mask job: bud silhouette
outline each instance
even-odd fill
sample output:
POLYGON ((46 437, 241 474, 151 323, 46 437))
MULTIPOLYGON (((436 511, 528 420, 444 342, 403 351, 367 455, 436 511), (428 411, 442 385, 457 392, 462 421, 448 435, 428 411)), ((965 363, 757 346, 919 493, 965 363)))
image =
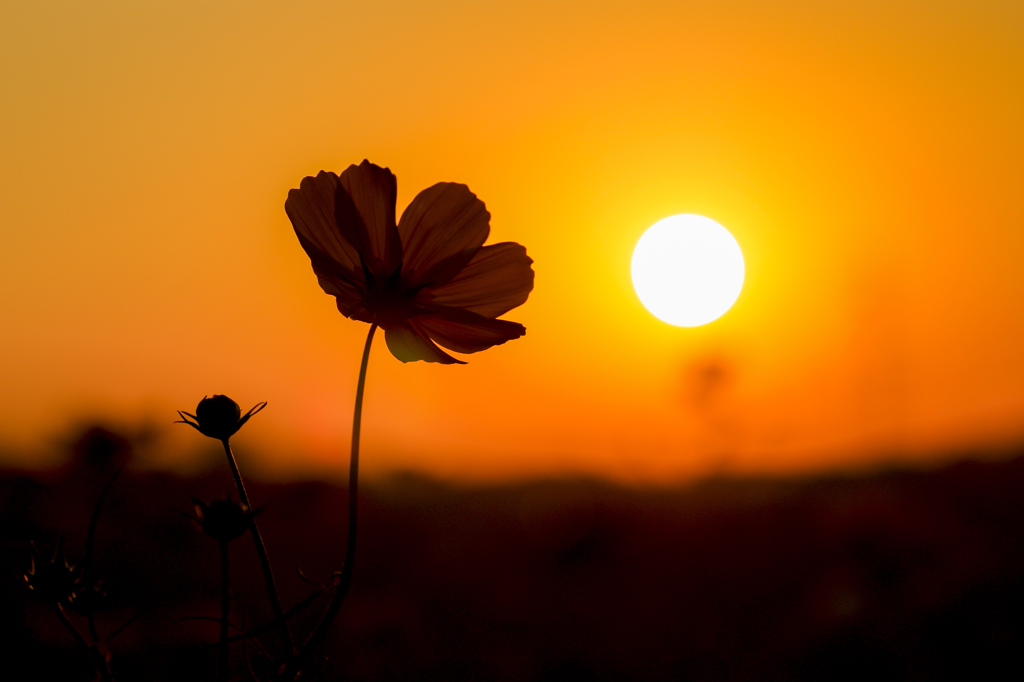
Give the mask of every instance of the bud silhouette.
POLYGON ((74 598, 77 579, 75 566, 69 563, 64 552, 63 538, 61 535, 51 558, 47 560, 42 559, 34 543, 31 544, 31 563, 28 572, 24 574, 23 578, 29 589, 44 602, 50 605, 68 605, 74 598))
POLYGON ((222 441, 226 440, 236 433, 250 418, 266 406, 266 402, 262 402, 253 407, 243 416, 237 403, 225 395, 215 395, 211 397, 204 397, 197 406, 195 414, 178 411, 183 420, 174 422, 190 425, 204 435, 222 441))
POLYGON ((215 500, 207 504, 193 497, 195 503, 196 517, 203 532, 207 535, 221 542, 228 542, 239 537, 249 529, 253 515, 249 508, 230 499, 215 500))

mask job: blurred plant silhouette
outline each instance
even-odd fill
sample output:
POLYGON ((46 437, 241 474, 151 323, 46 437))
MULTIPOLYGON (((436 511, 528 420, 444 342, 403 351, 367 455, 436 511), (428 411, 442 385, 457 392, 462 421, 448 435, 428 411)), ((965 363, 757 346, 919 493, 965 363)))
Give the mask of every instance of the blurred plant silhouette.
MULTIPOLYGON (((58 619, 80 648, 88 657, 98 679, 111 682, 110 655, 106 643, 129 625, 134 617, 112 632, 104 641, 100 634, 94 616, 104 608, 105 593, 102 583, 95 575, 93 564, 96 528, 103 503, 121 470, 120 466, 110 478, 95 503, 88 528, 84 556, 79 563, 71 563, 66 556, 63 536, 59 536, 55 549, 49 559, 43 559, 35 544, 31 544, 31 558, 29 570, 22 577, 29 589, 47 606, 53 608, 58 619), (68 616, 68 609, 85 618, 88 630, 87 638, 68 616)), ((100 443, 123 443, 121 439, 101 438, 100 443)), ((111 455, 112 448, 102 448, 103 455, 111 455)), ((105 464, 109 456, 94 461, 100 465, 105 464)), ((94 435, 92 430, 87 436, 94 435)))
MULTIPOLYGON (((506 682, 576 679, 631 680, 1017 679, 1024 670, 1018 654, 1024 631, 1024 447, 930 470, 895 469, 868 474, 754 479, 727 475, 666 487, 639 487, 586 479, 507 481, 476 485, 451 484, 410 474, 374 480, 360 495, 360 564, 350 594, 319 655, 303 671, 322 680, 492 680, 506 682)), ((215 680, 218 673, 218 542, 203 537, 190 495, 212 508, 233 485, 226 466, 184 476, 136 467, 125 468, 104 501, 94 542, 95 582, 103 578, 103 599, 94 614, 98 632, 117 680, 215 680)), ((86 615, 74 611, 78 597, 62 610, 82 638, 69 635, 52 602, 26 586, 32 539, 38 564, 52 563, 72 581, 84 567, 84 528, 104 483, 66 471, 48 473, 0 470, 0 560, 8 579, 0 582, 6 660, 3 679, 87 680, 97 677, 86 615)), ((246 491, 266 509, 257 517, 273 558, 310 571, 313 588, 280 570, 278 583, 293 633, 306 635, 332 597, 345 522, 346 487, 327 481, 253 481, 246 491)), ((245 534, 230 543, 230 679, 247 680, 247 658, 260 681, 274 680, 285 653, 264 590, 263 576, 245 534)))
POLYGON ((116 470, 130 461, 134 455, 135 445, 132 439, 114 431, 110 427, 94 424, 85 427, 68 445, 70 458, 66 464, 68 474, 80 477, 106 479, 116 470))

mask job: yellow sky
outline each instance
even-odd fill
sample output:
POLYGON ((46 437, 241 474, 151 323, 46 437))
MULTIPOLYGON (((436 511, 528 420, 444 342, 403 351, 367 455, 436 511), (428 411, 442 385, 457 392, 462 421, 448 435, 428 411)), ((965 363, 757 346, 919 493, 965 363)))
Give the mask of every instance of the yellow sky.
MULTIPOLYGON (((527 337, 467 358, 467 367, 398 363, 380 342, 371 358, 364 425, 365 465, 371 474, 402 467, 468 479, 582 471, 632 481, 662 481, 719 471, 781 472, 868 464, 891 455, 918 462, 956 449, 1012 443, 1024 436, 1024 193, 1024 5, 1014 0, 986 2, 460 2, 33 2, 0 6, 0 392, 0 449, 11 462, 42 463, 41 453, 71 420, 101 417, 122 425, 165 424, 205 394, 226 393, 244 404, 271 403, 238 438, 264 473, 344 471, 357 363, 366 325, 344 319, 320 289, 283 210, 285 196, 304 176, 369 159, 396 172, 400 211, 420 189, 443 180, 467 183, 492 212, 492 241, 519 241, 535 261, 536 287, 527 304, 505 316, 528 326, 527 337), (657 321, 637 301, 628 276, 633 244, 660 217, 686 212, 708 215, 733 231, 747 258, 746 286, 733 310, 707 327, 682 330, 657 321)), ((156 457, 160 466, 185 466, 197 445, 194 432, 169 428, 156 457)))

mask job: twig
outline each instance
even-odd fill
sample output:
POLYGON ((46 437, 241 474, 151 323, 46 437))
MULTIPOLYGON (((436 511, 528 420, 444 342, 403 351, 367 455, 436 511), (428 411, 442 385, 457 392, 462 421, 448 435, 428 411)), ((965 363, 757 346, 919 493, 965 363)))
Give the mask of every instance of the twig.
POLYGON ((126 629, 140 617, 146 611, 145 610, 138 612, 130 617, 123 624, 117 628, 108 636, 107 641, 108 644, 118 635, 126 629))
MULTIPOLYGON (((277 625, 276 619, 245 631, 241 634, 231 637, 229 641, 235 641, 248 639, 271 629, 277 625)), ((309 595, 282 615, 286 618, 289 618, 303 610, 315 601, 323 592, 325 588, 322 588, 309 595)))

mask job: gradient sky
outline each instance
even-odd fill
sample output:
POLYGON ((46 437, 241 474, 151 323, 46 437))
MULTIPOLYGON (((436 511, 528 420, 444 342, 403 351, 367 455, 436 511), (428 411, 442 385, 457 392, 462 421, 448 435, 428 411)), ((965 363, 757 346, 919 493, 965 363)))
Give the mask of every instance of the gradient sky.
POLYGON ((536 285, 528 303, 504 317, 526 324, 527 337, 473 356, 465 367, 399 363, 379 340, 371 356, 364 423, 364 468, 372 475, 404 468, 468 480, 575 472, 657 483, 713 473, 773 473, 861 467, 892 459, 926 463, 969 448, 999 448, 1024 439, 1024 5, 1019 0, 587 2, 174 2, 5 0, 0 11, 0 453, 11 464, 48 466, 54 445, 74 423, 99 418, 129 430, 156 424, 161 439, 147 456, 149 465, 187 469, 206 445, 194 431, 169 423, 206 394, 227 393, 244 405, 270 401, 236 440, 245 467, 275 476, 344 472, 358 360, 367 325, 344 319, 320 288, 282 208, 287 192, 304 177, 369 159, 397 174, 400 212, 419 190, 442 180, 467 183, 492 213, 490 241, 519 241, 535 261, 536 285), (705 328, 675 328, 649 315, 633 293, 628 269, 634 243, 648 226, 675 212, 707 215, 729 228, 746 254, 747 284, 732 311, 705 328))

